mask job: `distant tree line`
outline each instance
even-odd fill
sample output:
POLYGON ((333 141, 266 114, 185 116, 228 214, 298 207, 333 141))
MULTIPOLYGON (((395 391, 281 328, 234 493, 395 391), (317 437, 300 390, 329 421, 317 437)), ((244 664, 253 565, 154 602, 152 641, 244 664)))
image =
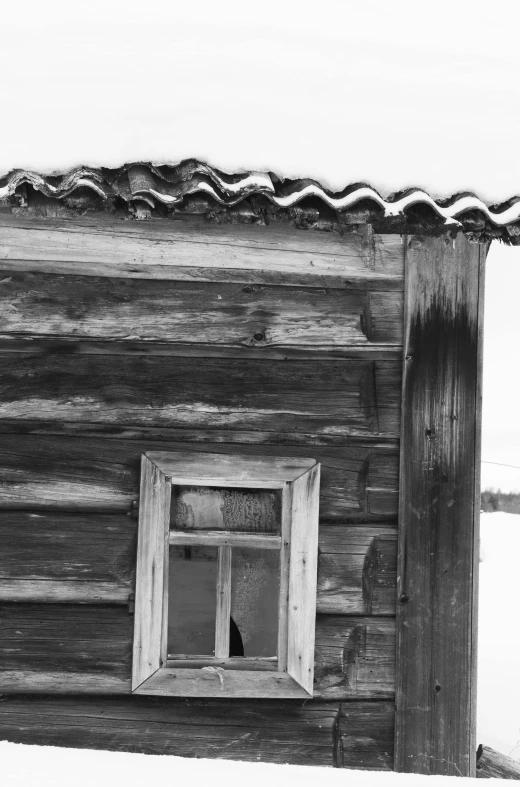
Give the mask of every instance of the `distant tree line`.
POLYGON ((481 494, 481 511, 488 512, 500 511, 509 513, 520 514, 520 493, 516 492, 506 493, 499 490, 484 490, 481 494))

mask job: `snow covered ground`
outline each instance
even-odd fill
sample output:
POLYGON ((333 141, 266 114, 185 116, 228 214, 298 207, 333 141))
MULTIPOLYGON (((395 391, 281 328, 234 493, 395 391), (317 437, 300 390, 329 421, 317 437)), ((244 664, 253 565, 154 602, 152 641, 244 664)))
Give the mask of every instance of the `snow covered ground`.
POLYGON ((479 639, 477 725, 477 741, 514 758, 520 760, 520 599, 519 573, 520 539, 520 515, 498 512, 481 515, 481 546, 479 612, 479 639))
POLYGON ((340 769, 235 762, 220 760, 198 760, 175 757, 30 746, 0 741, 1 787, 113 787, 153 787, 190 784, 196 787, 209 784, 213 787, 278 787, 314 787, 317 783, 326 781, 327 787, 345 787, 346 783, 360 787, 434 787, 435 783, 446 786, 450 780, 454 787, 461 784, 458 777, 433 777, 389 772, 347 771, 340 769))

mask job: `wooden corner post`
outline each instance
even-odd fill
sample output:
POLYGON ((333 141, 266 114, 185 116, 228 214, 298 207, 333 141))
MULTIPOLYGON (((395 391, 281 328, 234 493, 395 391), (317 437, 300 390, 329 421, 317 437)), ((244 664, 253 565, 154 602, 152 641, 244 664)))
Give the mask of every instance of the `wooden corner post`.
POLYGON ((476 753, 475 720, 479 488, 480 484, 480 447, 482 332, 484 265, 488 245, 469 242, 461 232, 454 237, 408 238, 406 260, 404 366, 401 439, 397 627, 397 671, 395 767, 397 771, 430 774, 475 776, 476 753))

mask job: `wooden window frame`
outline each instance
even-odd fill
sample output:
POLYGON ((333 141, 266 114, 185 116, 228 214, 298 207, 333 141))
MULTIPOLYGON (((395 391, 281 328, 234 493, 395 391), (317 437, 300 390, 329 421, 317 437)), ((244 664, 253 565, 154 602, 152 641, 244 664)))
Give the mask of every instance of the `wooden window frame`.
MULTIPOLYGON (((191 452, 146 452, 141 459, 141 473, 132 678, 132 693, 142 695, 222 697, 309 698, 313 695, 320 465, 312 459, 296 457, 262 457, 191 452), (181 660, 167 658, 169 545, 182 542, 219 546, 219 575, 223 576, 230 562, 231 543, 280 549, 280 594, 278 648, 277 659, 224 658, 226 633, 222 625, 217 633, 215 657, 192 657, 181 660), (170 513, 171 491, 173 485, 248 488, 281 490, 281 535, 233 534, 220 532, 170 533, 170 513)), ((218 604, 230 604, 225 591, 218 604)))

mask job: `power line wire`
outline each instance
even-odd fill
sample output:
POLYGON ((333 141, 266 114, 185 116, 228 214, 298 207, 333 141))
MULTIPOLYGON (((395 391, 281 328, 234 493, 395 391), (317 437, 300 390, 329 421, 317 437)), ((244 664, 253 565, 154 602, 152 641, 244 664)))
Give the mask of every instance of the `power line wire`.
POLYGON ((495 465, 512 468, 516 469, 520 469, 520 466, 518 466, 507 464, 496 462, 489 461, 485 460, 481 460, 481 463, 485 463, 495 465))

